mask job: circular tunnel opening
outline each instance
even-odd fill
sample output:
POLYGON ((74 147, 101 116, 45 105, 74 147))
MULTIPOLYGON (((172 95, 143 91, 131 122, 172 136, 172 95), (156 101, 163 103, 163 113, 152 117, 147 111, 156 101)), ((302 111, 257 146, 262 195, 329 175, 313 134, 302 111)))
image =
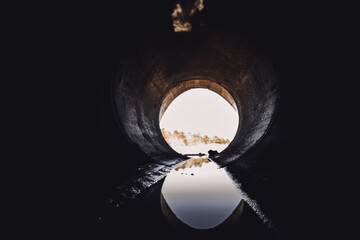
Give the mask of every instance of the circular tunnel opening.
POLYGON ((166 111, 175 98, 188 90, 195 88, 204 88, 212 91, 224 98, 237 113, 238 118, 238 125, 235 136, 227 148, 213 159, 224 166, 240 159, 247 152, 255 147, 266 133, 273 118, 278 100, 278 88, 276 71, 270 59, 255 47, 239 36, 231 34, 216 28, 203 31, 180 35, 162 35, 144 42, 139 49, 118 66, 113 83, 114 106, 120 128, 130 142, 156 162, 170 162, 182 156, 171 148, 164 138, 160 127, 160 123, 166 111))
MULTIPOLYGON (((231 95, 219 85, 215 83, 206 83, 209 85, 217 85, 216 87, 226 94, 229 101, 214 91, 204 87, 196 87, 188 89, 181 93, 169 102, 167 98, 162 104, 168 106, 162 106, 159 117, 159 124, 162 135, 170 147, 177 152, 186 155, 205 154, 209 152, 219 153, 226 149, 234 138, 237 132, 239 124, 239 118, 238 109, 231 95)), ((174 90, 169 92, 168 96, 172 96, 174 90)))

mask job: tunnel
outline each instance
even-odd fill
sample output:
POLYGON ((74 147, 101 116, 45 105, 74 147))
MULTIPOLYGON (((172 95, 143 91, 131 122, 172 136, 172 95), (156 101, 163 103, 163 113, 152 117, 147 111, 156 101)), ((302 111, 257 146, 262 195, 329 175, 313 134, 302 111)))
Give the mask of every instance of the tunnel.
MULTIPOLYGON (((229 147, 211 159, 225 169, 247 194, 258 203, 262 211, 279 231, 295 235, 304 230, 304 223, 309 221, 308 209, 312 207, 311 194, 306 193, 302 186, 312 186, 312 179, 305 173, 320 161, 309 153, 311 142, 318 144, 322 140, 312 135, 322 123, 313 123, 311 98, 307 93, 319 79, 311 71, 318 63, 312 54, 317 47, 306 40, 313 36, 295 23, 303 20, 303 12, 299 10, 292 18, 271 2, 265 9, 254 3, 237 8, 229 1, 205 2, 204 15, 194 16, 192 23, 193 29, 188 32, 173 32, 170 16, 174 6, 170 1, 141 1, 141 8, 138 2, 123 1, 121 14, 115 7, 113 13, 105 12, 96 19, 89 11, 87 22, 73 30, 82 36, 71 50, 76 53, 80 49, 78 58, 69 59, 69 54, 59 66, 70 60, 76 71, 66 75, 75 78, 66 87, 71 90, 78 81, 79 88, 70 104, 80 116, 79 124, 72 123, 71 131, 64 140, 73 142, 74 148, 78 154, 76 158, 67 156, 67 169, 74 169, 73 179, 81 183, 74 188, 73 181, 67 181, 77 194, 81 189, 81 203, 88 204, 85 229, 97 229, 100 238, 111 228, 111 235, 120 236, 124 231, 157 233, 164 231, 166 224, 162 224, 163 215, 159 209, 161 183, 175 164, 186 159, 170 147, 162 136, 159 123, 168 106, 177 96, 192 88, 206 88, 220 95, 234 108, 240 117, 237 132, 229 147), (72 137, 77 132, 77 138, 72 137)), ((243 221, 248 227, 249 239, 254 239, 252 230, 263 223, 253 224, 244 219, 252 218, 257 223, 258 217, 249 204, 244 207, 243 221)), ((245 232, 237 227, 234 231, 240 237, 245 232)), ((313 192, 320 190, 314 187, 313 192)))
POLYGON ((119 126, 124 132, 130 141, 145 153, 153 160, 162 162, 168 159, 179 157, 177 153, 167 145, 161 133, 159 126, 159 121, 169 105, 178 95, 192 88, 204 88, 214 91, 225 99, 235 110, 239 116, 239 126, 235 137, 229 146, 215 158, 218 163, 224 165, 237 161, 250 149, 254 147, 262 138, 271 124, 272 119, 275 114, 279 95, 279 85, 277 79, 277 73, 268 56, 245 39, 240 36, 219 28, 205 28, 198 31, 190 32, 162 34, 143 42, 131 56, 122 64, 118 65, 112 86, 114 106, 119 126))
MULTIPOLYGON (((141 1, 119 1, 114 5, 94 3, 20 6, 5 9, 14 12, 6 20, 12 45, 5 45, 10 51, 6 62, 14 63, 10 76, 3 81, 16 83, 15 91, 6 103, 12 111, 2 117, 14 121, 14 126, 4 125, 10 134, 3 142, 15 145, 10 150, 10 158, 4 158, 5 165, 10 162, 15 173, 5 177, 10 193, 3 195, 15 206, 5 205, 10 214, 5 221, 26 225, 30 231, 19 231, 26 236, 35 231, 43 236, 65 235, 64 238, 97 239, 141 238, 170 239, 179 232, 167 232, 159 206, 162 181, 174 164, 185 159, 167 145, 158 126, 161 116, 174 98, 188 89, 207 88, 222 96, 239 114, 238 130, 231 144, 213 160, 224 168, 249 196, 256 201, 275 227, 288 238, 274 239, 322 239, 326 236, 334 237, 334 230, 341 230, 341 238, 350 231, 354 211, 346 209, 352 192, 351 168, 355 158, 346 156, 352 142, 338 133, 348 132, 343 127, 354 126, 346 118, 352 111, 347 111, 353 101, 347 98, 357 96, 349 91, 355 75, 348 77, 355 62, 345 54, 354 55, 354 48, 349 47, 354 30, 350 5, 304 2, 210 1, 204 0, 204 9, 189 18, 193 29, 188 32, 174 32, 171 15, 177 3, 191 5, 198 0, 173 0, 141 1), (18 84, 17 78, 25 81, 27 85, 18 84), (39 77, 45 79, 38 84, 39 77)), ((219 237, 246 239, 270 239, 265 237, 254 237, 259 225, 245 222, 248 235, 244 237, 244 228, 235 228, 232 235, 223 235, 219 237)), ((242 219, 248 213, 255 222, 259 217, 245 204, 242 219)), ((190 234, 180 239, 192 239, 190 234)))

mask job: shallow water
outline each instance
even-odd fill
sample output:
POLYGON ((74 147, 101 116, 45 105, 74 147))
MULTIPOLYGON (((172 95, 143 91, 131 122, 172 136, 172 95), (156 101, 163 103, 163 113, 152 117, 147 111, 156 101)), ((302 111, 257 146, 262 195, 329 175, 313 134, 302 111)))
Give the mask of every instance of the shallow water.
POLYGON ((179 145, 173 144, 170 146, 177 152, 183 154, 195 154, 202 153, 207 154, 209 150, 214 150, 219 152, 220 153, 221 152, 228 147, 228 144, 198 144, 191 146, 186 146, 178 144, 179 145))
POLYGON ((219 168, 217 164, 207 158, 194 158, 176 166, 167 176, 164 181, 161 191, 165 200, 177 218, 190 227, 197 229, 208 229, 216 227, 227 219, 238 205, 243 198, 240 191, 224 169, 219 168))

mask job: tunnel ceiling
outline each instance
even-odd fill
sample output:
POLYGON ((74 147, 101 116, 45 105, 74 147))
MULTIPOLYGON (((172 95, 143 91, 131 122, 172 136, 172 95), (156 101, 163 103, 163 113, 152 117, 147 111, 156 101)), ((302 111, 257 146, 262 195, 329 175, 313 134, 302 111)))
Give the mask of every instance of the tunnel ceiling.
POLYGON ((124 64, 119 64, 113 84, 114 103, 120 126, 125 132, 131 141, 152 158, 156 160, 163 159, 178 155, 164 140, 159 127, 159 116, 177 95, 191 88, 200 87, 205 87, 216 92, 222 96, 232 105, 238 108, 239 118, 239 129, 231 144, 220 154, 218 160, 225 165, 238 158, 255 145, 261 138, 268 128, 275 111, 278 97, 278 86, 276 73, 269 58, 240 36, 216 28, 204 29, 194 32, 168 33, 146 40, 124 64), (205 84, 210 82, 214 84, 205 84), (226 95, 230 94, 232 98, 226 95))
POLYGON ((159 117, 159 121, 161 121, 163 115, 173 100, 178 96, 184 92, 190 89, 199 88, 205 88, 210 90, 218 94, 224 98, 233 108, 236 112, 238 112, 238 108, 235 101, 229 92, 223 87, 219 84, 214 81, 212 81, 201 79, 196 79, 192 80, 184 81, 177 86, 168 91, 168 92, 164 98, 163 98, 161 107, 160 108, 159 117))

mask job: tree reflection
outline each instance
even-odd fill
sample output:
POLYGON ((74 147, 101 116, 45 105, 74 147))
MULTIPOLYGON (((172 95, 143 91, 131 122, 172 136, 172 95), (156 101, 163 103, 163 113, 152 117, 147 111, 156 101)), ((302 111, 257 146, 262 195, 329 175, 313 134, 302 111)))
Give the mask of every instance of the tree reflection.
POLYGON ((175 168, 175 171, 178 171, 180 169, 190 168, 194 166, 195 167, 200 167, 204 164, 202 163, 208 163, 211 161, 207 158, 192 158, 194 159, 190 159, 180 166, 175 168))

